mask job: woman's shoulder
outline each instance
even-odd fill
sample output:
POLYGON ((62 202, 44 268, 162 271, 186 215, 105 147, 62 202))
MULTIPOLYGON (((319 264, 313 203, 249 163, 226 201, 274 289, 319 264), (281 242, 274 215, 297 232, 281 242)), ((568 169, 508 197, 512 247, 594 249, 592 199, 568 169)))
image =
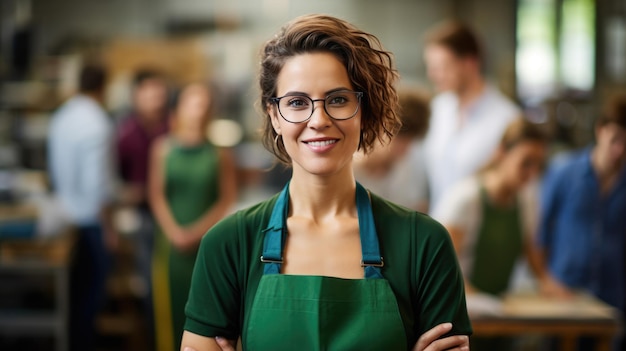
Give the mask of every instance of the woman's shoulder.
POLYGON ((253 237, 258 233, 260 234, 266 226, 270 217, 275 203, 278 197, 278 193, 268 199, 238 210, 227 216, 217 223, 208 231, 203 240, 240 240, 241 237, 253 237), (233 235, 237 233, 240 235, 233 235))
POLYGON ((407 233, 414 232, 419 233, 419 235, 426 235, 426 233, 438 235, 441 233, 447 233, 444 227, 436 220, 427 214, 407 208, 389 201, 375 194, 371 194, 373 212, 377 223, 377 227, 384 228, 388 228, 393 231, 402 231, 407 233))

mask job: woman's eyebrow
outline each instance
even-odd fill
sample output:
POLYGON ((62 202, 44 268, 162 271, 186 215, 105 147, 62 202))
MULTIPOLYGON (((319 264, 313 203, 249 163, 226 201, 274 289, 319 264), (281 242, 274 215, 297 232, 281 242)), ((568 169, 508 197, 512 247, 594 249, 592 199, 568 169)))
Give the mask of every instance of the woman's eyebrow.
MULTIPOLYGON (((307 93, 299 91, 290 91, 281 96, 305 96, 309 97, 311 96, 307 93)), ((332 89, 325 92, 324 95, 326 96, 336 92, 343 91, 350 91, 352 90, 346 87, 338 87, 333 89, 332 89)))
POLYGON ((345 91, 352 91, 352 89, 345 87, 339 87, 325 92, 326 95, 329 95, 336 92, 345 91))
POLYGON ((290 91, 281 96, 310 96, 307 93, 298 91, 290 91))

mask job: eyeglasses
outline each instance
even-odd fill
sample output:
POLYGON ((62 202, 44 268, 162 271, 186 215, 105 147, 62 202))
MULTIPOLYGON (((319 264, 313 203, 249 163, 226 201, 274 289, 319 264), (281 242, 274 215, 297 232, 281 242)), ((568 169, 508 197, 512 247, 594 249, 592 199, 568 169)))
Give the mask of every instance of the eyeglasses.
POLYGON ((312 99, 305 95, 287 95, 280 97, 271 98, 270 100, 277 105, 280 114, 287 122, 294 123, 302 123, 308 121, 311 117, 315 109, 314 104, 317 101, 324 101, 324 111, 333 119, 338 120, 346 120, 355 116, 358 111, 363 92, 359 92, 343 90, 331 93, 323 99, 312 99))

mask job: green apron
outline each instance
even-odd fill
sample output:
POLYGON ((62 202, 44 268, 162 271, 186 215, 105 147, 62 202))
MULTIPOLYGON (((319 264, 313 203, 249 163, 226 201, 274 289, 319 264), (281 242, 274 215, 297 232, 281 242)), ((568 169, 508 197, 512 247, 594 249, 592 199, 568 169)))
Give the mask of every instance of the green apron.
POLYGON ((523 249, 523 235, 518 202, 513 206, 505 208, 494 206, 488 198, 485 189, 481 187, 481 197, 483 217, 482 222, 474 252, 475 259, 470 279, 471 283, 480 290, 494 295, 498 295, 506 291, 515 264, 523 249))
MULTIPOLYGON (((523 235, 518 202, 513 206, 505 208, 494 206, 489 200, 485 189, 481 186, 481 199, 483 215, 481 228, 478 233, 478 239, 474 250, 475 260, 470 279, 473 286, 480 290, 493 295, 499 295, 507 290, 514 266, 522 251, 523 245, 523 235)), ((471 351, 490 351, 509 350, 513 349, 513 339, 509 337, 499 337, 472 337, 470 347, 471 351)))
POLYGON ((274 208, 265 234, 263 251, 264 273, 260 281, 250 313, 248 329, 243 341, 246 350, 300 350, 407 350, 406 336, 395 296, 388 282, 383 277, 380 270, 383 264, 370 203, 367 191, 357 182, 356 201, 363 258, 362 262, 365 272, 365 279, 345 279, 321 276, 289 275, 281 274, 282 254, 287 232, 286 223, 289 199, 289 183, 285 186, 274 208))

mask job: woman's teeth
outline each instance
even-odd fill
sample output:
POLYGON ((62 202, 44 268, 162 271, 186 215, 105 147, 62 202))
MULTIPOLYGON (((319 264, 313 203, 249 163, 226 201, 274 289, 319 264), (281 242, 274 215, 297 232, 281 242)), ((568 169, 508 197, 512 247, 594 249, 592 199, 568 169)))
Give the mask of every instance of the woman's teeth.
POLYGON ((306 143, 314 147, 320 147, 327 146, 336 142, 336 140, 326 140, 322 141, 311 141, 306 143))

